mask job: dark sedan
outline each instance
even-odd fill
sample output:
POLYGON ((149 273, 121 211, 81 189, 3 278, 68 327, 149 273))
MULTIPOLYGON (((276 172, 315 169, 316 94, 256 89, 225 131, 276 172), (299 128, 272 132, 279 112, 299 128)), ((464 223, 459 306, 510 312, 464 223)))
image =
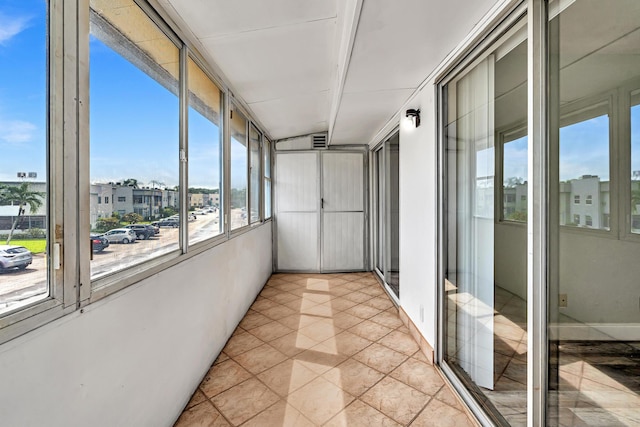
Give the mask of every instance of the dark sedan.
POLYGON ((109 246, 109 242, 106 238, 101 235, 91 234, 90 237, 92 245, 92 249, 94 253, 97 253, 102 251, 107 247, 109 246))

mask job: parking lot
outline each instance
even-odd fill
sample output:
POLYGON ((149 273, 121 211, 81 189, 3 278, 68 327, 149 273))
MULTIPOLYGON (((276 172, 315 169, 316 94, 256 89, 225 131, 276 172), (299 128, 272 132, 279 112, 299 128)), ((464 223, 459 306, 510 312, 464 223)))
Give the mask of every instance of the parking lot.
MULTIPOLYGON (((101 252, 95 253, 91 262, 91 273, 92 279, 102 277, 112 272, 120 270, 179 248, 179 228, 161 228, 159 235, 146 240, 137 240, 133 243, 125 244, 112 243, 101 252)), ((28 302, 35 297, 46 295, 47 291, 46 268, 46 257, 42 254, 34 254, 32 264, 22 271, 17 270, 0 273, 0 311, 10 309, 17 304, 28 302)), ((219 212, 196 216, 197 220, 189 221, 188 225, 191 242, 203 240, 217 234, 219 225, 219 212)), ((232 223, 241 220, 242 213, 239 209, 232 211, 232 223)))

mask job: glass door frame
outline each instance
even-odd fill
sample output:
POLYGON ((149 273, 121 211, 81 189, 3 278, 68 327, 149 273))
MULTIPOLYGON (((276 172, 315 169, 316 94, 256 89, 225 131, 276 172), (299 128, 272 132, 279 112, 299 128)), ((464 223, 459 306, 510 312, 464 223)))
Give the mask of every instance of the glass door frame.
POLYGON ((395 137, 399 137, 399 126, 393 129, 388 135, 371 150, 372 156, 371 162, 373 174, 372 177, 372 189, 374 189, 372 200, 373 204, 372 208, 373 218, 373 249, 372 264, 373 270, 383 283, 386 291, 391 297, 395 303, 399 305, 399 295, 396 295, 386 280, 386 271, 390 266, 391 260, 386 258, 388 253, 387 248, 387 233, 383 232, 381 237, 380 228, 380 220, 385 216, 379 214, 381 210, 386 212, 387 204, 387 200, 385 196, 387 191, 387 181, 384 174, 386 172, 389 159, 385 151, 390 140, 395 137), (384 170, 380 171, 378 156, 382 156, 382 162, 384 170), (378 262, 382 255, 382 264, 383 272, 379 269, 378 262), (382 187, 380 184, 382 177, 382 187))
POLYGON ((548 312, 549 281, 548 272, 549 252, 553 246, 550 241, 548 217, 550 211, 549 176, 548 81, 548 26, 549 6, 547 0, 527 0, 510 2, 491 19, 487 19, 485 28, 480 30, 469 44, 460 48, 457 62, 453 62, 437 76, 435 88, 437 101, 436 117, 438 142, 437 152, 438 164, 437 174, 438 180, 437 245, 439 255, 437 262, 438 321, 435 363, 482 425, 494 425, 494 421, 484 410, 481 404, 445 360, 444 350, 446 317, 444 287, 447 249, 445 239, 447 226, 446 213, 447 200, 446 191, 446 157, 445 118, 443 112, 447 109, 445 88, 446 84, 462 72, 468 70, 480 54, 489 47, 494 45, 505 30, 526 15, 527 25, 527 90, 528 96, 527 133, 529 138, 528 151, 528 177, 527 268, 527 330, 528 338, 527 361, 527 426, 545 426, 547 420, 548 372, 548 312))

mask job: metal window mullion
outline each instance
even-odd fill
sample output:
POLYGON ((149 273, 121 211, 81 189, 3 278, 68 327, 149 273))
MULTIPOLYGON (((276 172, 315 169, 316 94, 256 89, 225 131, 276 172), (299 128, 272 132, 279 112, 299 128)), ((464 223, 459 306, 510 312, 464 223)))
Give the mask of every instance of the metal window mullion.
POLYGON ((546 0, 528 0, 528 133, 529 137, 528 152, 529 169, 528 174, 528 235, 527 244, 528 248, 527 285, 528 346, 527 369, 527 426, 542 426, 546 424, 547 381, 548 360, 547 321, 548 280, 547 272, 548 252, 548 222, 549 186, 547 173, 549 165, 548 107, 548 25, 546 0))
POLYGON ((224 190, 222 195, 223 203, 220 209, 220 221, 224 221, 224 228, 227 238, 231 238, 230 206, 231 180, 230 181, 231 174, 230 170, 231 164, 230 154, 231 122, 231 103, 228 91, 225 97, 224 95, 224 100, 223 143, 222 141, 223 149, 223 168, 222 172, 223 178, 223 186, 224 190))
POLYGON ((188 80, 187 66, 188 52, 187 47, 183 45, 180 50, 179 77, 179 174, 180 192, 179 196, 180 202, 180 218, 179 243, 182 253, 188 252, 188 219, 189 212, 188 199, 188 80))
POLYGON ((90 114, 89 109, 89 30, 90 13, 89 2, 79 1, 77 12, 77 68, 78 72, 77 101, 78 157, 78 171, 76 184, 79 209, 76 213, 77 217, 79 244, 78 248, 79 278, 80 287, 78 304, 82 305, 88 302, 91 296, 91 268, 90 263, 92 256, 92 244, 89 237, 91 226, 89 209, 85 209, 90 205, 90 144, 89 119, 90 114))
POLYGON ((78 53, 78 1, 64 2, 63 9, 63 65, 62 87, 59 87, 63 101, 63 123, 54 124, 62 127, 62 138, 63 154, 59 164, 62 168, 62 186, 64 193, 62 204, 63 208, 62 225, 62 230, 58 229, 56 223, 55 235, 56 243, 62 243, 61 256, 63 263, 62 274, 64 286, 63 299, 63 306, 67 307, 79 304, 81 281, 79 267, 80 263, 78 229, 78 215, 80 211, 78 203, 79 194, 78 179, 79 152, 78 103, 78 66, 79 62, 78 53))

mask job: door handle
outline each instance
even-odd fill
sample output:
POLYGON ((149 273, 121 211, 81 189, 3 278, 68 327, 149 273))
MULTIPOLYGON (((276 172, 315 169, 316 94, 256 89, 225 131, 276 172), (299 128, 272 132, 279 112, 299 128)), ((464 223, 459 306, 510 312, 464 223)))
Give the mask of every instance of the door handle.
POLYGON ((324 209, 324 200, 325 199, 321 198, 321 209, 324 209))

